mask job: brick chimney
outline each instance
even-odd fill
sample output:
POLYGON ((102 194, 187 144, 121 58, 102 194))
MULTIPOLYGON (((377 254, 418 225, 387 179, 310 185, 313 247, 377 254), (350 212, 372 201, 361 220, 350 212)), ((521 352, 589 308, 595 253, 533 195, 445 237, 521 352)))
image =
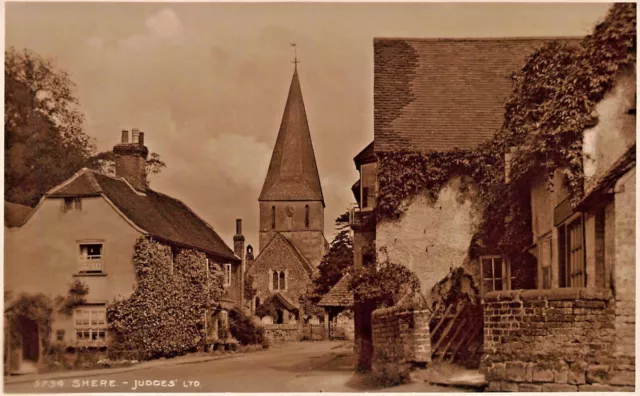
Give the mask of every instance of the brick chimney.
POLYGON ((244 308, 244 287, 245 265, 245 238, 242 234, 242 219, 236 219, 236 233, 233 238, 234 244, 234 252, 237 256, 241 258, 241 264, 239 268, 239 281, 240 299, 239 303, 242 308, 244 308))
POLYGON ((128 133, 127 129, 122 131, 121 143, 116 144, 113 149, 115 160, 115 167, 116 177, 122 177, 137 190, 144 191, 147 189, 146 166, 146 161, 148 154, 148 150, 144 143, 144 133, 134 128, 131 135, 131 142, 129 142, 128 133))

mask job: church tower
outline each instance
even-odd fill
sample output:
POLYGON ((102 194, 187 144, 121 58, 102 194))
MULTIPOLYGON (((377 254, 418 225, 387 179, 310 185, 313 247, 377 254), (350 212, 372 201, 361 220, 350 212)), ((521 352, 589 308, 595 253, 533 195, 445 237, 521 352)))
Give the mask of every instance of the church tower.
POLYGON ((294 245, 314 268, 318 265, 327 247, 327 243, 324 234, 324 211, 325 205, 302 94, 296 63, 281 123, 268 170, 259 199, 260 213, 259 236, 259 248, 261 253, 276 234, 280 233, 294 245))

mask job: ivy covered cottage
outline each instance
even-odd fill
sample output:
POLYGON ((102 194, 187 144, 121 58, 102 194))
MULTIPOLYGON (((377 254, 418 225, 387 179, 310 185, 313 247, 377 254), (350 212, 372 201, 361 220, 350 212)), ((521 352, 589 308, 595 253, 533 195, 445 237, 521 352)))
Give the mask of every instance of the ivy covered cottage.
MULTIPOLYGON (((113 334, 109 329, 114 325, 122 331, 138 331, 128 323, 129 317, 142 314, 141 310, 127 309, 127 304, 134 300, 144 308, 147 315, 163 318, 162 308, 153 305, 156 298, 167 297, 179 312, 193 308, 199 317, 181 320, 195 329, 213 331, 217 322, 217 317, 207 317, 204 308, 210 297, 227 309, 242 301, 243 276, 242 271, 243 243, 237 244, 235 252, 227 246, 214 229, 182 202, 149 188, 146 181, 145 164, 148 150, 144 143, 144 133, 134 129, 129 143, 129 131, 122 131, 122 141, 114 147, 115 161, 115 178, 85 168, 44 195, 35 209, 26 212, 12 204, 5 205, 5 259, 4 263, 6 352, 4 361, 11 371, 24 371, 42 364, 51 346, 100 348, 108 346, 116 339, 135 338, 132 334, 113 334), (198 270, 198 279, 187 285, 188 272, 198 270), (207 295, 214 287, 214 281, 221 283, 220 293, 207 295), (199 306, 191 307, 198 300, 199 306)), ((148 345, 130 345, 126 348, 146 349, 148 357, 154 355, 148 345)), ((170 334, 160 329, 157 334, 145 336, 170 338, 170 334)), ((177 352, 192 345, 169 347, 177 352)), ((235 238, 242 242, 241 234, 235 238)))
POLYGON ((354 255, 363 255, 362 244, 375 240, 376 262, 392 261, 407 267, 418 277, 424 304, 407 308, 401 305, 369 312, 361 308, 355 331, 362 351, 371 345, 373 369, 387 361, 407 363, 444 359, 481 365, 492 391, 560 391, 632 389, 634 383, 635 269, 635 4, 614 5, 605 21, 584 39, 375 39, 374 44, 374 159, 356 161, 361 172, 359 206, 352 216, 352 228, 362 236, 354 238, 354 255), (375 187, 375 218, 366 221, 363 187, 375 187), (363 170, 366 163, 376 168, 374 182, 363 170), (387 335, 396 333, 397 348, 387 335))

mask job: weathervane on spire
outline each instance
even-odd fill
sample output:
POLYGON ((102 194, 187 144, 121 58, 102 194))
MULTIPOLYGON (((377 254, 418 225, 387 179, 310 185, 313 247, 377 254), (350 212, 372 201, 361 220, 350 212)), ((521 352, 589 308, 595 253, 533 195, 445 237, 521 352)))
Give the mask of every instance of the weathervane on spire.
POLYGON ((297 59, 297 45, 294 43, 289 44, 293 47, 294 51, 294 61, 291 63, 294 63, 294 67, 297 68, 297 64, 300 63, 297 59))

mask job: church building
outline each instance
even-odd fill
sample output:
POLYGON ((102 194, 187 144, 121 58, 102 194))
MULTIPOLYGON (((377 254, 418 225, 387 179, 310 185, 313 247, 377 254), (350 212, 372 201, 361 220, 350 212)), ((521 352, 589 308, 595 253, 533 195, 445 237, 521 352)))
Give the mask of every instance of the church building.
POLYGON ((299 298, 306 293, 314 272, 328 248, 324 233, 324 200, 298 75, 296 66, 292 79, 280 127, 263 187, 258 200, 260 209, 259 226, 259 254, 247 270, 247 274, 253 277, 257 293, 252 304, 252 311, 267 323, 287 323, 301 316, 299 298))

